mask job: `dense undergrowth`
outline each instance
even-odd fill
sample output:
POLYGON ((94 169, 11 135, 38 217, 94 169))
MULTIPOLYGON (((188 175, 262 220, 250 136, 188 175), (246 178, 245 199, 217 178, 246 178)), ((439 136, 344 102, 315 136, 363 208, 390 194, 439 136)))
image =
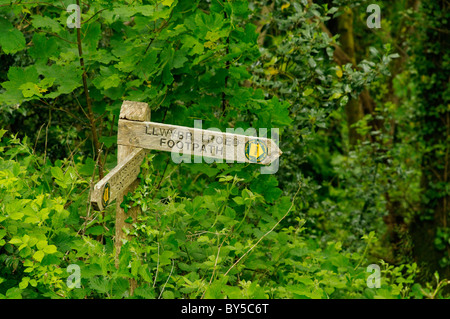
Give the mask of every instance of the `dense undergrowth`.
MULTIPOLYGON (((416 253, 411 225, 421 216, 430 222, 432 205, 423 210, 425 200, 422 158, 433 149, 441 161, 449 146, 441 141, 431 145, 419 129, 425 111, 417 107, 424 99, 422 82, 438 86, 438 79, 417 76, 421 39, 408 42, 412 51, 404 52, 390 35, 398 29, 410 32, 408 20, 424 18, 408 7, 408 1, 383 7, 387 13, 383 29, 376 34, 365 27, 365 1, 176 1, 94 1, 82 5, 82 29, 67 28, 69 1, 17 2, 0 1, 0 83, 0 297, 5 298, 359 298, 447 298, 445 271, 450 259, 444 254, 450 243, 448 228, 439 226, 432 237, 432 248, 439 252, 439 268, 425 267, 416 253), (135 222, 130 215, 119 259, 115 260, 115 203, 102 212, 92 210, 89 195, 94 183, 116 165, 117 121, 122 100, 144 101, 150 105, 153 121, 193 127, 195 118, 203 120, 203 128, 279 129, 282 154, 276 174, 263 174, 257 165, 218 163, 173 163, 168 153, 151 151, 142 164, 138 189, 124 198, 123 207, 140 206, 142 211, 135 222), (344 38, 332 35, 349 9, 355 11, 354 26, 358 60, 341 62, 336 52, 344 38), (363 112, 356 123, 350 123, 346 110, 360 96, 369 96, 374 107, 363 112)), ((449 197, 447 184, 436 181, 431 201, 449 197)), ((449 114, 441 104, 437 114, 449 114)))

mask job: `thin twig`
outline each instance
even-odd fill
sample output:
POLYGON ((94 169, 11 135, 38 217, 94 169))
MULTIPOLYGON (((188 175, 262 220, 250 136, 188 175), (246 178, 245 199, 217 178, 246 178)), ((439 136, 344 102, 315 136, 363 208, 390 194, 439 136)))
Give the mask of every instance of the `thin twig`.
POLYGON ((159 299, 160 299, 164 291, 165 287, 169 280, 172 274, 174 267, 174 259, 172 259, 172 266, 171 271, 164 285, 158 298, 159 299))
MULTIPOLYGON (((81 36, 81 32, 80 28, 77 28, 77 42, 80 64, 82 71, 82 78, 87 107, 88 109, 88 117, 90 124, 94 147, 94 153, 96 159, 101 158, 101 146, 98 139, 98 134, 95 125, 96 120, 93 112, 92 105, 87 82, 87 73, 85 65, 83 56, 81 36)), ((104 175, 103 168, 103 164, 101 160, 99 160, 99 179, 102 179, 104 175)), ((76 3, 80 7, 80 0, 77 0, 76 3)))
POLYGON ((52 36, 57 38, 70 44, 76 44, 78 43, 65 39, 57 34, 55 33, 50 32, 45 30, 37 30, 34 32, 43 33, 44 33, 52 36))
POLYGON ((34 155, 40 135, 41 131, 45 124, 44 122, 40 128, 38 132, 37 138, 36 139, 35 146, 34 146, 32 154, 34 155))
POLYGON ((4 4, 0 5, 0 7, 4 7, 16 5, 27 5, 31 4, 46 5, 51 6, 58 9, 62 9, 59 7, 54 5, 54 4, 47 2, 23 2, 25 3, 15 2, 17 3, 4 4))
MULTIPOLYGON (((203 299, 205 294, 207 290, 211 284, 214 277, 214 276, 216 269, 218 261, 221 248, 224 243, 229 236, 232 232, 231 230, 219 246, 218 248, 218 252, 217 253, 213 270, 213 272, 210 279, 208 286, 204 291, 202 295, 201 299, 203 299)), ((219 241, 220 235, 221 234, 217 234, 219 241)))
POLYGON ((158 184, 154 189, 154 193, 152 199, 154 199, 155 198, 157 193, 160 188, 162 182, 164 178, 166 171, 168 167, 170 158, 168 158, 166 162, 165 168, 161 176, 161 178, 158 184))
POLYGON ((155 287, 158 273, 159 269, 159 248, 160 246, 158 241, 158 252, 157 265, 155 275, 153 286, 154 287, 155 287))
POLYGON ((103 8, 105 9, 102 9, 93 14, 89 19, 81 23, 82 24, 84 24, 88 22, 94 17, 98 14, 107 9, 108 8, 103 8))
POLYGON ((45 141, 44 152, 44 166, 46 163, 47 155, 47 151, 48 135, 48 130, 51 123, 51 108, 49 108, 49 119, 48 123, 46 127, 45 141))

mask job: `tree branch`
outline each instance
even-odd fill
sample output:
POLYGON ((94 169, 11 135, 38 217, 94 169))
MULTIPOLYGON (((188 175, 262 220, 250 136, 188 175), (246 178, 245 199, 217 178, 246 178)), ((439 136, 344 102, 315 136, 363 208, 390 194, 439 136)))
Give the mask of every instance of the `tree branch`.
MULTIPOLYGON (((77 42, 80 64, 82 71, 82 78, 87 107, 89 112, 87 113, 90 124, 91 131, 94 145, 95 161, 98 162, 99 172, 99 179, 102 179, 104 175, 103 168, 103 164, 101 158, 101 146, 98 139, 98 134, 96 128, 96 120, 92 108, 92 104, 88 88, 87 79, 87 74, 84 62, 81 37, 81 32, 80 28, 76 28, 77 32, 77 42)), ((79 7, 80 5, 80 1, 78 0, 76 2, 79 7)))

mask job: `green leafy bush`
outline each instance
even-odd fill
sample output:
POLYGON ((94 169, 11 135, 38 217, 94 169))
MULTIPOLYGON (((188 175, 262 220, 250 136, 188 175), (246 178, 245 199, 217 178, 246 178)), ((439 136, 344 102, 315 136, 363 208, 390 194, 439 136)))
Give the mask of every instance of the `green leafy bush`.
MULTIPOLYGON (((212 1, 144 0, 96 1, 81 5, 81 29, 68 28, 66 7, 72 1, 18 2, 0 1, 0 126, 0 298, 418 298, 437 298, 445 296, 446 276, 420 284, 417 279, 424 270, 413 259, 408 226, 421 213, 421 158, 436 151, 441 163, 446 149, 443 142, 436 146, 421 140, 427 132, 418 132, 420 123, 426 119, 423 104, 425 88, 439 83, 427 75, 418 75, 414 67, 400 72, 390 32, 405 27, 394 21, 398 10, 408 17, 411 12, 398 3, 386 5, 389 12, 386 28, 368 36, 361 13, 354 21, 364 55, 355 63, 337 64, 334 58, 341 38, 326 31, 345 10, 362 8, 368 1, 212 1), (115 205, 110 205, 102 212, 92 211, 89 195, 94 183, 116 165, 117 121, 123 100, 148 102, 153 121, 193 127, 193 121, 201 118, 203 127, 279 130, 282 155, 278 174, 262 174, 257 165, 218 163, 173 163, 168 154, 151 152, 142 164, 139 187, 122 200, 124 211, 139 205, 141 212, 136 221, 128 215, 125 241, 116 260, 115 242, 115 205), (365 90, 373 97, 374 108, 350 128, 343 108, 365 90), (380 287, 370 289, 368 265, 380 266, 380 287), (345 137, 354 128, 360 139, 352 146, 345 137), (414 109, 417 100, 422 101, 421 108, 414 109)), ((449 229, 439 227, 431 241, 438 251, 446 251, 449 229)), ((436 183, 440 200, 444 197, 445 183, 436 183)), ((422 41, 414 44, 419 60, 422 41)), ((439 103, 439 115, 445 114, 445 103, 439 103)), ((445 256, 438 261, 444 266, 449 263, 445 256)))

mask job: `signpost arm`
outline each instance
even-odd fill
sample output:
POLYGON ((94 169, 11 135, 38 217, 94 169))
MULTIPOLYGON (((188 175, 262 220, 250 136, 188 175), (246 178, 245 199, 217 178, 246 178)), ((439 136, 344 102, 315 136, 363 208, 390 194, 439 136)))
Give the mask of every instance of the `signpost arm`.
MULTIPOLYGON (((122 245, 122 240, 125 239, 125 234, 123 228, 127 227, 125 221, 130 215, 135 223, 140 207, 130 207, 127 214, 120 206, 124 196, 129 192, 133 192, 140 182, 137 178, 131 185, 118 195, 116 202, 116 221, 115 225, 116 229, 115 238, 115 244, 116 256, 115 261, 116 267, 118 267, 119 261, 119 255, 122 245)), ((127 101, 124 101, 122 105, 119 118, 139 122, 150 121, 151 113, 147 103, 127 101)), ((130 153, 139 148, 131 146, 122 145, 118 145, 118 153, 117 164, 120 165, 130 153)), ((131 280, 131 294, 133 293, 136 283, 131 280)), ((118 138, 125 133, 119 127, 118 138)))
MULTIPOLYGON (((148 149, 180 152, 184 154, 195 155, 242 163, 246 162, 267 165, 277 160, 282 153, 276 143, 271 139, 263 137, 254 137, 241 134, 225 133, 167 124, 150 122, 151 113, 147 103, 128 101, 124 101, 121 108, 118 126, 117 143, 118 143, 117 166, 96 184, 91 195, 91 203, 95 210, 103 211, 110 201, 116 200, 115 243, 115 266, 119 267, 119 257, 123 242, 126 238, 124 229, 131 226, 124 221, 131 217, 132 221, 136 222, 141 208, 137 206, 131 207, 126 214, 121 206, 124 196, 130 192, 134 192, 139 183, 137 176, 140 170, 140 165, 146 154, 148 149)), ((131 296, 136 288, 136 282, 130 279, 130 290, 131 296)))

